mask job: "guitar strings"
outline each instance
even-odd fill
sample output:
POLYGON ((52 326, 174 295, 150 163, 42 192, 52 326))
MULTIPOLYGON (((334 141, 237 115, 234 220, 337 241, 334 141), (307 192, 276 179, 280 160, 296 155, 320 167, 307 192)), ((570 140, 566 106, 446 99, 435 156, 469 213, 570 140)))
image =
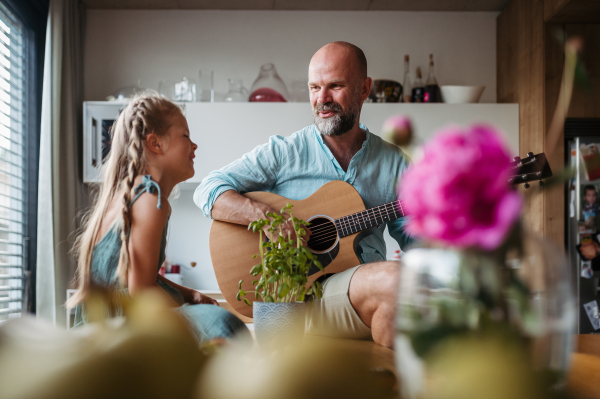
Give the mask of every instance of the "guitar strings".
POLYGON ((311 232, 311 236, 308 242, 317 243, 321 242, 324 240, 331 239, 336 237, 339 229, 347 229, 351 231, 353 226, 357 226, 362 230, 363 230, 374 226, 365 227, 367 226, 367 221, 371 222, 374 218, 376 222, 381 218, 381 223, 376 223, 378 225, 384 223, 386 218, 390 219, 390 221, 398 218, 404 216, 402 200, 398 200, 376 207, 337 219, 336 219, 334 223, 330 222, 318 226, 314 229, 309 229, 311 232), (390 218, 390 210, 393 214, 393 219, 390 218), (400 211, 401 216, 397 216, 397 210, 400 211), (394 205, 400 206, 400 209, 396 208, 394 205), (379 214, 379 216, 375 214, 376 210, 379 214), (383 215, 382 211, 385 211, 386 215, 383 215), (364 229, 360 224, 365 225, 364 229), (336 234, 331 234, 334 230, 336 234), (365 218, 364 212, 366 212, 366 216, 365 218))
MULTIPOLYGON (((328 222, 325 229, 321 229, 313 231, 311 231, 311 237, 309 243, 315 244, 323 242, 329 240, 334 240, 337 236, 338 230, 338 226, 335 226, 328 222), (332 231, 331 227, 335 227, 335 233, 331 235, 332 231)), ((356 220, 359 224, 359 229, 364 230, 360 223, 364 224, 365 229, 367 225, 366 221, 372 222, 371 215, 368 215, 368 219, 362 218, 356 220)), ((390 218, 389 210, 386 203, 386 210, 387 215, 383 216, 380 211, 381 223, 376 223, 377 226, 385 222, 385 217, 390 218)), ((353 225, 346 223, 346 226, 341 226, 339 227, 351 229, 353 225)), ((394 221, 397 217, 394 210, 394 221)), ((377 216, 373 215, 375 218, 375 222, 377 222, 377 216)), ((338 222, 342 219, 337 219, 338 222)), ((348 222, 347 220, 343 222, 348 222)))

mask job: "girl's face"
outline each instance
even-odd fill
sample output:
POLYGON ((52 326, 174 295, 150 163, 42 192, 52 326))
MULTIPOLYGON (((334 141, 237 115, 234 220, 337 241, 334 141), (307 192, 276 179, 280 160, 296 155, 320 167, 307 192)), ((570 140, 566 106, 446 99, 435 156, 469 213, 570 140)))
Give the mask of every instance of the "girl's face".
POLYGON ((197 145, 191 141, 188 125, 186 119, 179 111, 170 116, 171 120, 171 125, 166 134, 166 143, 164 157, 164 166, 173 176, 178 182, 184 181, 194 176, 194 164, 195 152, 197 145))

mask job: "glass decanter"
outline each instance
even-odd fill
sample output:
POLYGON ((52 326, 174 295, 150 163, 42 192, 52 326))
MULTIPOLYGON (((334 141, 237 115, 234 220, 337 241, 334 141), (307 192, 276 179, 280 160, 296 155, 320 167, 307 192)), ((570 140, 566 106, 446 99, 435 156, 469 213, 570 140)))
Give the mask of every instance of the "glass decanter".
POLYGON ((289 98, 289 93, 285 84, 276 71, 274 64, 270 63, 262 65, 258 76, 251 88, 249 102, 287 102, 289 98))
POLYGON ((229 85, 229 90, 225 95, 224 102, 247 102, 249 97, 249 93, 242 83, 242 79, 228 79, 229 85))

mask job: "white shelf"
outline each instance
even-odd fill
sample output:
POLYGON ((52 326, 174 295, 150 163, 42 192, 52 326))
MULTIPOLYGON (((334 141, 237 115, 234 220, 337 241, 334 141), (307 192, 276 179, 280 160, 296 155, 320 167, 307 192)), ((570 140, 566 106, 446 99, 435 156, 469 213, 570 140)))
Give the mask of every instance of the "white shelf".
MULTIPOLYGON (((232 162, 256 146, 267 142, 269 137, 273 135, 287 136, 313 123, 312 113, 310 103, 185 103, 185 111, 193 141, 198 144, 195 162, 196 175, 181 186, 186 190, 196 186, 207 174, 232 162)), ((379 134, 383 122, 392 115, 403 114, 411 117, 415 130, 416 142, 423 142, 432 136, 438 129, 451 123, 463 125, 477 123, 485 123, 493 125, 503 131, 512 150, 518 155, 519 131, 518 104, 419 104, 387 103, 381 104, 365 103, 361 115, 361 122, 365 124, 373 134, 379 134)), ((84 151, 85 157, 84 174, 86 182, 98 180, 98 168, 90 166, 92 117, 100 118, 95 122, 98 130, 101 125, 101 120, 116 116, 123 104, 107 102, 86 102, 84 108, 85 146, 84 151)), ((101 151, 101 133, 96 133, 97 151, 101 151)))

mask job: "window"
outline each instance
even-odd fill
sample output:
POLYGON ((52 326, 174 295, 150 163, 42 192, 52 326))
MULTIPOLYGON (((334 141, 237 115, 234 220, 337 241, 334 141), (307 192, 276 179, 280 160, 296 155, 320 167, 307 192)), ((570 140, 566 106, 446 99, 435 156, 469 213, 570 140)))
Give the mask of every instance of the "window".
POLYGON ((26 258, 28 242, 26 235, 27 210, 26 173, 27 162, 26 157, 27 152, 26 143, 27 121, 24 113, 26 109, 27 79, 26 67, 27 51, 23 24, 0 2, 0 322, 10 318, 19 317, 24 312, 23 305, 25 282, 26 258))

